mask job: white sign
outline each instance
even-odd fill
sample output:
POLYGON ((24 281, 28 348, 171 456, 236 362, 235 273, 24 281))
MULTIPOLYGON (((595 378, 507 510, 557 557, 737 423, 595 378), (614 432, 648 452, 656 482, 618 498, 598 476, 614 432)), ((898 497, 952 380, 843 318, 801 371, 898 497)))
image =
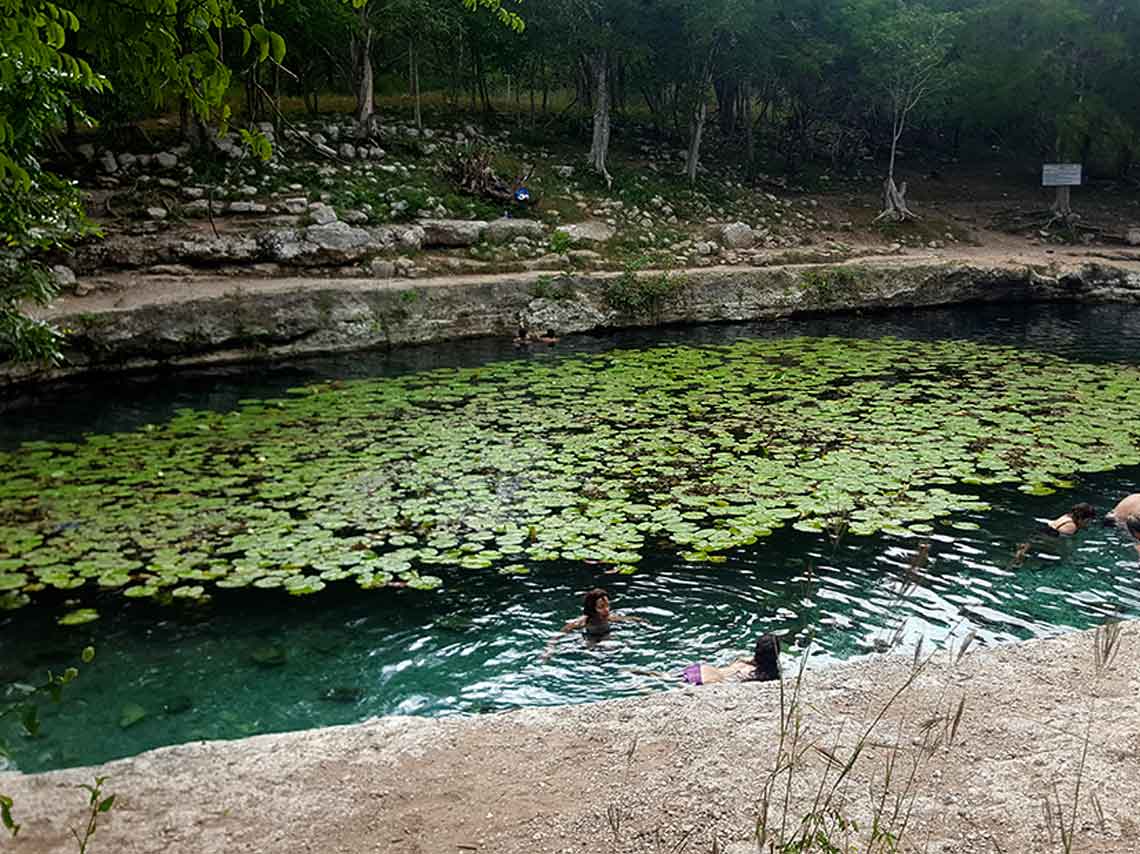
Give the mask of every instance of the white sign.
POLYGON ((1076 163, 1059 163, 1057 164, 1044 164, 1042 172, 1042 186, 1049 187, 1080 186, 1082 182, 1082 164, 1076 163))

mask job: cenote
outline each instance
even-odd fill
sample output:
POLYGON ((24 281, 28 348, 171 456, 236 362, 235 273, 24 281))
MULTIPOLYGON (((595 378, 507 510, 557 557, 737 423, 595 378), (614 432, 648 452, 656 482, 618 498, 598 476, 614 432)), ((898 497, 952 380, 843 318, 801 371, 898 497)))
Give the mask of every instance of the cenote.
POLYGON ((1140 613, 1140 577, 1135 550, 1118 531, 1096 527, 1069 541, 1043 537, 1038 523, 1083 500, 1106 510, 1140 480, 1140 311, 1131 307, 1006 306, 581 337, 530 353, 491 341, 246 368, 93 381, 5 404, 0 438, 0 689, 8 702, 94 644, 98 656, 65 691, 62 704, 41 707, 42 733, 31 739, 12 724, 5 733, 16 767, 29 771, 105 761, 161 745, 353 722, 384 714, 463 714, 636 695, 677 684, 661 676, 696 660, 721 661, 747 649, 761 630, 782 634, 789 661, 808 653, 813 665, 873 652, 897 634, 905 651, 973 633, 982 646, 1053 634, 1140 613), (582 590, 608 587, 616 609, 645 617, 650 626, 622 626, 596 646, 569 635, 549 662, 539 660, 550 635, 577 613, 582 590), (915 553, 929 550, 925 564, 912 571, 915 553))

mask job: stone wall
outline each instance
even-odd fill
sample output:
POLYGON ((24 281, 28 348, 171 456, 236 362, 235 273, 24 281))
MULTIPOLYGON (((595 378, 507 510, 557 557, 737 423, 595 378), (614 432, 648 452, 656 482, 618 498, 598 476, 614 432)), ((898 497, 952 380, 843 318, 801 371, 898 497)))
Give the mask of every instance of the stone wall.
POLYGON ((79 312, 64 304, 47 316, 68 332, 65 366, 49 371, 0 364, 0 382, 48 378, 91 371, 209 362, 237 361, 418 344, 478 336, 555 335, 659 324, 751 321, 812 313, 925 307, 982 302, 1088 301, 1093 302, 1140 302, 1140 272, 1102 265, 1088 265, 1052 275, 1021 266, 981 267, 956 262, 913 264, 880 261, 829 266, 708 269, 666 273, 546 275, 522 274, 443 280, 259 279, 235 281, 213 296, 141 301, 130 307, 103 306, 79 312))

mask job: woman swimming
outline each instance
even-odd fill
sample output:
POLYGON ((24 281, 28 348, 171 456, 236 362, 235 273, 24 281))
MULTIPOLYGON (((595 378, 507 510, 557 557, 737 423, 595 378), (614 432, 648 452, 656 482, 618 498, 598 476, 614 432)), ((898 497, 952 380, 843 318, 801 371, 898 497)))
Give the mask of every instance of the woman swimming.
POLYGON ((611 630, 611 624, 617 622, 634 622, 648 625, 648 621, 636 616, 613 613, 610 609, 608 593, 604 588, 594 588, 587 592, 583 599, 583 615, 566 623, 557 635, 550 640, 542 657, 543 662, 553 654, 554 649, 561 636, 580 629, 588 639, 597 641, 609 634, 611 630))
POLYGON ((780 679, 780 670, 779 659, 780 647, 778 639, 773 635, 766 633, 757 638, 752 659, 740 659, 722 668, 700 662, 688 666, 682 672, 682 678, 687 684, 700 685, 734 681, 771 681, 780 679))
POLYGON ((1048 521, 1045 525, 1045 532, 1057 536, 1071 536, 1090 524, 1096 516, 1095 508, 1087 503, 1081 503, 1076 505, 1067 513, 1055 519, 1048 521))

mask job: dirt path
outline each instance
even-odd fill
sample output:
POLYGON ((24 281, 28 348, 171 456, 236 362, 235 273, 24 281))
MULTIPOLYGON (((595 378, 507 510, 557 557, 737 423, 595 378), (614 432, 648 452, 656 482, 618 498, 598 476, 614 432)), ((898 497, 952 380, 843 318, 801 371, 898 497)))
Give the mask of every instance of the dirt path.
MULTIPOLYGON (((94 854, 286 852, 440 854, 470 852, 680 851, 711 852, 714 838, 730 852, 756 851, 748 841, 777 747, 781 700, 778 683, 682 688, 639 699, 450 719, 386 718, 354 726, 166 748, 106 766, 29 776, 0 774, 0 790, 14 796, 23 831, 2 850, 20 854, 75 851, 66 828, 79 825, 84 794, 73 787, 101 772, 119 797, 89 850, 94 854)), ((1097 679, 1090 632, 969 653, 955 668, 943 650, 885 712, 844 789, 843 813, 867 828, 887 758, 897 751, 896 791, 915 760, 917 796, 901 850, 987 854, 1062 851, 1049 834, 1042 803, 1056 785, 1068 822, 1077 781, 1075 853, 1132 854, 1140 849, 1140 832, 1135 815, 1140 779, 1140 624, 1126 624, 1115 664, 1097 679), (964 712, 954 745, 924 750, 923 733, 943 733, 963 696, 964 712)), ((800 702, 804 739, 846 760, 860 734, 911 675, 911 659, 893 655, 808 673, 800 702)), ((826 759, 815 749, 804 750, 791 801, 794 816, 807 813, 826 759)))
MULTIPOLYGON (((269 277, 235 269, 230 275, 146 275, 138 273, 103 274, 86 280, 97 287, 84 297, 66 294, 57 299, 49 309, 34 313, 45 319, 77 314, 123 310, 228 296, 236 292, 279 293, 328 286, 344 291, 401 290, 452 286, 462 284, 477 286, 504 281, 534 281, 552 276, 550 271, 420 277, 415 279, 356 277, 269 277)), ((789 264, 791 268, 844 265, 873 265, 883 267, 902 267, 933 263, 957 262, 985 267, 1054 267, 1062 272, 1100 261, 1110 261, 1116 268, 1140 270, 1140 249, 1105 249, 1049 248, 1025 244, 1024 240, 990 234, 985 245, 974 247, 960 245, 940 250, 906 250, 900 253, 880 254, 883 246, 855 246, 850 260, 835 259, 822 264, 789 264)), ((749 269, 747 265, 732 267, 698 267, 676 272, 693 274, 712 269, 749 269)), ((772 251, 772 267, 778 267, 782 252, 772 251)), ((590 275, 604 276, 619 274, 599 272, 590 275)))

